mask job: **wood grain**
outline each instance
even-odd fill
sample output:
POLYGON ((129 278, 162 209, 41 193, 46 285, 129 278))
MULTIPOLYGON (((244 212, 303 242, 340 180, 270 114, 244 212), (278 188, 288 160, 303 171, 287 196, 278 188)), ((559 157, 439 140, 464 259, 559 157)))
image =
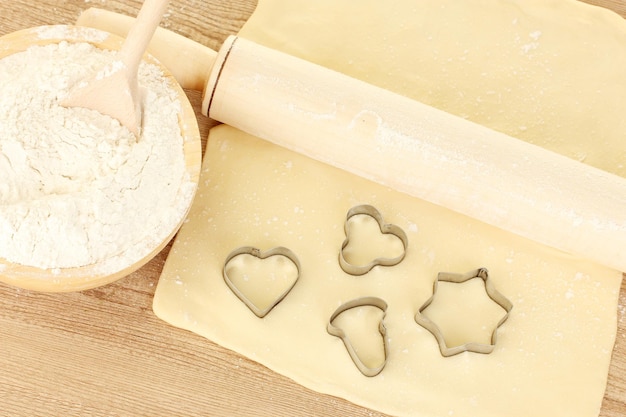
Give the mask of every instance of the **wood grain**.
MULTIPOLYGON (((261 366, 192 333, 167 325, 152 314, 151 304, 158 277, 170 248, 169 244, 160 254, 140 270, 112 284, 83 292, 59 294, 35 293, 0 284, 0 416, 213 416, 383 416, 378 413, 358 407, 343 400, 313 392, 261 366)), ((237 32, 255 8, 254 0, 173 0, 161 25, 217 50, 227 35, 237 32)), ((0 35, 28 27, 46 24, 73 23, 84 8, 95 6, 131 15, 136 14, 142 3, 138 0, 3 0, 0 4, 0 35)), ((600 417, 623 417, 626 412, 626 279, 621 290, 618 332, 606 393, 600 417)), ((611 8, 626 18, 626 5, 623 0, 589 0, 586 2, 611 8)), ((214 123, 198 114, 201 134, 204 139, 214 123)), ((200 93, 188 92, 195 110, 199 113, 200 93)))

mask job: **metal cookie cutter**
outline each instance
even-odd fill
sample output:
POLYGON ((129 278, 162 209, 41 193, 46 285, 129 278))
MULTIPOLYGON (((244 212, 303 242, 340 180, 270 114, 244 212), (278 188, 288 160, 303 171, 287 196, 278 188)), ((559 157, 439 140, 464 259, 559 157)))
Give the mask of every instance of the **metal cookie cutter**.
POLYGON ((442 356, 447 357, 452 356, 467 351, 476 353, 489 354, 494 350, 497 339, 497 330, 508 318, 513 305, 509 300, 496 290, 488 275, 488 270, 485 268, 480 268, 465 274, 447 273, 443 272, 438 274, 433 286, 433 294, 419 310, 415 317, 415 321, 434 335, 439 345, 442 356), (505 310, 506 314, 502 318, 497 324, 491 336, 491 343, 487 344, 472 342, 450 348, 446 345, 443 334, 439 327, 432 321, 421 314, 432 302, 436 294, 439 281, 455 283, 462 283, 474 278, 481 278, 484 282, 486 292, 489 298, 505 310))
POLYGON ((348 211, 344 225, 344 229, 346 237, 341 247, 339 255, 339 264, 343 271, 351 275, 359 276, 367 273, 376 266, 393 266, 398 264, 404 259, 408 245, 408 238, 405 232, 398 226, 391 224, 385 223, 381 214, 376 208, 370 205, 360 205, 352 208, 348 211), (360 266, 349 263, 344 256, 343 251, 350 242, 349 235, 349 222, 350 218, 357 215, 367 215, 375 219, 379 226, 380 231, 384 234, 391 234, 397 237, 402 243, 403 247, 403 251, 400 256, 392 258, 377 258, 365 265, 360 266))
POLYGON ((258 317, 262 318, 270 312, 276 305, 280 303, 296 284, 300 276, 301 266, 299 261, 295 254, 287 248, 283 247, 275 247, 266 251, 262 251, 256 247, 245 246, 236 249, 229 254, 224 262, 223 271, 223 277, 227 285, 240 300, 258 317), (283 256, 293 263, 297 270, 297 275, 292 285, 287 288, 266 308, 260 308, 238 288, 236 284, 232 282, 228 274, 227 267, 230 261, 236 257, 245 254, 251 255, 262 260, 274 256, 283 256))
POLYGON ((362 297, 346 302, 336 309, 330 318, 327 327, 328 334, 339 337, 343 342, 352 360, 362 374, 366 376, 371 377, 378 375, 386 365, 388 352, 388 340, 386 334, 386 328, 384 325, 384 320, 387 308, 387 303, 382 299, 375 297, 362 297), (383 311, 383 316, 379 324, 378 330, 383 339, 384 357, 384 361, 380 366, 372 367, 365 364, 360 358, 350 340, 342 329, 336 327, 333 323, 336 318, 342 313, 353 308, 361 307, 363 306, 371 306, 376 307, 383 311))

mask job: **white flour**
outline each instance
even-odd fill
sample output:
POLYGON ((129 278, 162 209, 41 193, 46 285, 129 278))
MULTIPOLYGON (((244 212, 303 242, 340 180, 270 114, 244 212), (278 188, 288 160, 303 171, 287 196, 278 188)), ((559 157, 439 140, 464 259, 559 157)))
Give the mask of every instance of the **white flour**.
POLYGON ((62 43, 33 47, 0 60, 0 257, 11 262, 43 268, 62 268, 84 266, 104 260, 116 259, 106 267, 114 270, 124 267, 144 257, 169 235, 182 218, 195 189, 186 173, 182 138, 178 122, 180 104, 173 89, 166 83, 158 66, 142 63, 138 80, 145 91, 142 136, 138 140, 115 120, 91 110, 60 107, 59 100, 66 96, 70 87, 109 62, 114 55, 85 43, 62 43))

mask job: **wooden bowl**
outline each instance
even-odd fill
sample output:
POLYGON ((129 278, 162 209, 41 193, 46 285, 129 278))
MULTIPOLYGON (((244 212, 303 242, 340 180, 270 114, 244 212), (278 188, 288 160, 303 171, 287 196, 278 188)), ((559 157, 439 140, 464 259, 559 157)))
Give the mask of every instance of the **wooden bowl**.
MULTIPOLYGON (((121 262, 123 255, 116 255, 93 264, 72 268, 60 268, 46 269, 14 263, 0 257, 0 281, 10 285, 30 290, 53 292, 79 291, 107 284, 127 275, 143 266, 164 248, 177 232, 187 215, 193 198, 189 198, 189 203, 185 210, 180 213, 180 217, 167 236, 159 242, 146 246, 146 253, 126 262, 121 262)), ((18 31, 0 37, 0 59, 15 53, 23 51, 34 45, 44 45, 65 41, 74 43, 87 42, 101 49, 119 50, 124 40, 115 35, 89 28, 74 26, 41 26, 18 31)), ((189 181, 197 186, 200 172, 202 152, 200 135, 194 111, 185 93, 168 70, 147 53, 143 61, 159 66, 177 93, 181 106, 179 117, 179 124, 183 141, 183 150, 189 181)))

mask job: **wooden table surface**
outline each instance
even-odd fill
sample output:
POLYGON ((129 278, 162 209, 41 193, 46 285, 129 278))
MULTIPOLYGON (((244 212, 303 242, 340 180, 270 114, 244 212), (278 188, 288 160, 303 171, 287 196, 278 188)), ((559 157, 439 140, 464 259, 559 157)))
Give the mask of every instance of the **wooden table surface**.
MULTIPOLYGON (((0 416, 285 416, 378 416, 382 415, 333 397, 319 394, 302 387, 290 380, 190 332, 175 328, 156 318, 150 307, 160 272, 169 250, 169 245, 146 266, 127 277, 107 286, 77 293, 53 294, 31 292, 0 284, 0 416)), ((256 0, 173 0, 161 25, 217 50, 228 34, 236 33, 253 11, 256 0)), ((0 35, 29 27, 47 24, 72 24, 82 10, 94 6, 135 16, 141 4, 141 0, 0 0, 0 35)), ((623 417, 626 412, 626 279, 621 290, 618 333, 609 375, 608 385, 601 412, 602 417, 623 417)), ((610 8, 626 17, 626 0, 584 0, 590 3, 610 8)), ((201 134, 204 139, 213 123, 200 115, 201 134)), ((188 92, 194 108, 199 109, 200 93, 188 92)))

